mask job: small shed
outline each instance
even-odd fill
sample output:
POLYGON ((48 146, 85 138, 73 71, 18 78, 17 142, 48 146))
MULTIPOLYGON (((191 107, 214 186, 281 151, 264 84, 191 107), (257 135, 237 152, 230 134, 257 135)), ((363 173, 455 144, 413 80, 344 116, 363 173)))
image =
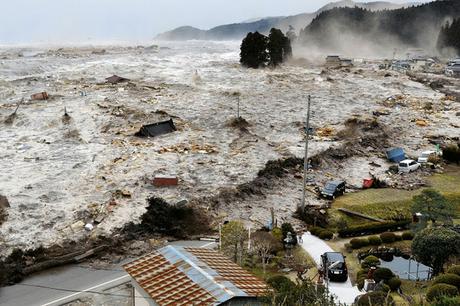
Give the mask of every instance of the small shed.
POLYGON ((388 160, 398 163, 406 158, 405 155, 405 153, 403 149, 398 147, 399 148, 392 148, 387 150, 386 153, 388 160))
POLYGON ((172 119, 168 119, 170 120, 164 121, 142 126, 139 131, 135 134, 135 136, 144 137, 153 137, 173 132, 177 130, 172 119))

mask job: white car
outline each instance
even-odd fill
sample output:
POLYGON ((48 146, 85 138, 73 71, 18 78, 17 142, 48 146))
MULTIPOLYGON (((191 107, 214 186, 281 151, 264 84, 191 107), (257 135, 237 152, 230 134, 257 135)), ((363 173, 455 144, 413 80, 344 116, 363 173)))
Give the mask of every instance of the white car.
POLYGON ((436 151, 432 150, 427 150, 429 151, 423 151, 417 161, 419 162, 417 163, 427 163, 430 156, 435 156, 442 155, 436 151))
POLYGON ((408 173, 414 171, 415 171, 421 166, 420 163, 417 162, 413 160, 407 159, 402 161, 401 161, 398 166, 398 169, 400 173, 408 173))

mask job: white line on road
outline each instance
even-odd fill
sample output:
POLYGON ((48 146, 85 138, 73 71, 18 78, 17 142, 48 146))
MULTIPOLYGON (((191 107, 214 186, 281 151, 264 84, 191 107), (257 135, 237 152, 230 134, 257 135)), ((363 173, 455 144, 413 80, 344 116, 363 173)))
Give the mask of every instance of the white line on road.
POLYGON ((217 242, 212 242, 208 243, 199 247, 200 248, 206 248, 206 247, 216 243, 217 242))
POLYGON ((75 293, 62 298, 60 298, 42 305, 42 306, 46 306, 57 305, 55 304, 69 299, 79 295, 85 292, 90 291, 114 282, 119 281, 125 278, 129 281, 130 275, 125 275, 112 280, 111 280, 83 290, 80 292, 75 293))

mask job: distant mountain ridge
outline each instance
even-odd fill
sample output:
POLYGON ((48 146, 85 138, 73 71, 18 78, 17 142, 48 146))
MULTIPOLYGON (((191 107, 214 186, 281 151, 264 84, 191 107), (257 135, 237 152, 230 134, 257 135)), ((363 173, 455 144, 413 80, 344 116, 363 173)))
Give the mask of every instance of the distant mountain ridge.
POLYGON ((381 1, 364 3, 358 3, 351 0, 344 0, 342 1, 334 2, 327 4, 314 13, 306 13, 290 16, 270 17, 254 19, 243 22, 218 26, 208 30, 204 30, 189 26, 183 26, 167 32, 157 35, 155 39, 162 40, 236 40, 240 40, 249 32, 258 31, 262 33, 268 33, 273 26, 280 29, 285 33, 291 24, 297 31, 308 26, 313 19, 322 12, 339 7, 358 7, 373 11, 382 10, 386 9, 391 10, 418 4, 416 3, 397 4, 390 2, 381 1))

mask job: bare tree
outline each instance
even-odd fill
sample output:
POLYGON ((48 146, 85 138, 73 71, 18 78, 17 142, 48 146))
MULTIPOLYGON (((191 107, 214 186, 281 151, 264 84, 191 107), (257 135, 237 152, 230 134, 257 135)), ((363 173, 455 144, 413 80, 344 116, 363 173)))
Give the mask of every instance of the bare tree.
POLYGON ((261 261, 263 269, 264 275, 266 271, 266 266, 272 257, 274 252, 282 247, 281 243, 269 233, 264 231, 256 231, 252 237, 252 242, 254 252, 258 255, 261 261))

